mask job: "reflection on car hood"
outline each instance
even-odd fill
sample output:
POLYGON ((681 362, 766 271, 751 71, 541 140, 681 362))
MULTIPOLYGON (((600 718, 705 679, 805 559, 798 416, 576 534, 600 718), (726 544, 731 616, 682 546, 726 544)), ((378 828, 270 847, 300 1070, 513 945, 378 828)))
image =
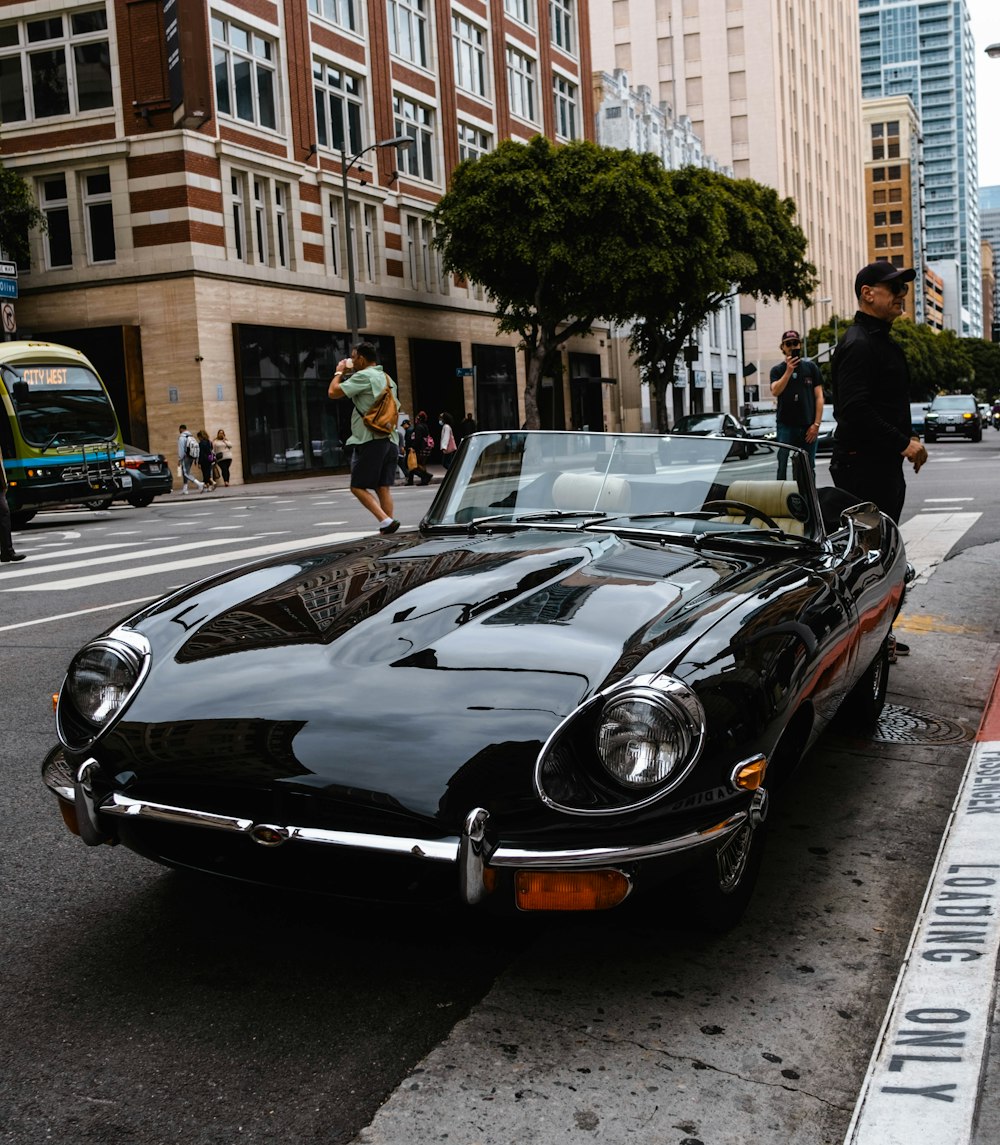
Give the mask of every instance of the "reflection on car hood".
POLYGON ((690 548, 636 544, 612 535, 581 534, 568 543, 565 533, 535 531, 466 537, 367 539, 281 558, 196 585, 148 609, 132 622, 152 642, 153 664, 144 685, 104 747, 138 772, 154 757, 161 775, 211 767, 206 762, 240 744, 253 779, 392 795, 413 814, 437 816, 460 775, 477 766, 517 765, 523 783, 540 746, 561 720, 593 692, 618 679, 668 664, 715 624, 760 567, 758 558, 694 554, 690 548))

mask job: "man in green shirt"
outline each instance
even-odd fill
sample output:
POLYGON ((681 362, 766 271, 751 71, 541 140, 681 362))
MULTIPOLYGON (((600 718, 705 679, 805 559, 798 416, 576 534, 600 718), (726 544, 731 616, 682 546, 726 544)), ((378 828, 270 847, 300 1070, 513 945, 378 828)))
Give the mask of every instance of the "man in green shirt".
POLYGON ((376 349, 371 343, 360 342, 353 348, 350 359, 341 360, 329 385, 328 394, 331 399, 350 398, 353 404, 351 433, 346 444, 353 447, 351 463, 351 493, 378 519, 380 532, 390 534, 399 529, 401 523, 394 518, 391 489, 396 471, 398 451, 395 435, 384 436, 375 433, 363 422, 363 416, 377 400, 388 380, 394 397, 399 401, 396 385, 376 362, 376 349))

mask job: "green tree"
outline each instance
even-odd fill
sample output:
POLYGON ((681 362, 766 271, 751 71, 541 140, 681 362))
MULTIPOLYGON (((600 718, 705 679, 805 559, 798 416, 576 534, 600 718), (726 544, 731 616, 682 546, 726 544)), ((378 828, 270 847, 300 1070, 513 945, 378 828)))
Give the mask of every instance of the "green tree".
POLYGON ((1000 392, 1000 343, 994 343, 981 338, 962 338, 960 342, 971 363, 973 372, 973 388, 979 400, 992 402, 1000 392))
POLYGON ((665 260, 650 266, 637 287, 630 306, 637 317, 630 344, 646 380, 653 386, 659 428, 667 426, 666 389, 673 376, 674 363, 683 346, 712 313, 718 311, 734 293, 761 299, 788 299, 808 304, 816 283, 814 267, 805 259, 807 239, 795 221, 795 205, 791 199, 781 199, 773 189, 748 179, 736 179, 706 169, 689 167, 666 172, 660 208, 670 220, 683 254, 683 261, 665 260))
POLYGON ((526 144, 505 140, 490 154, 461 163, 453 173, 451 187, 432 213, 445 269, 482 285, 495 306, 499 330, 520 334, 527 357, 526 425, 539 425, 538 394, 542 376, 556 372, 561 348, 573 336, 587 334, 598 319, 621 323, 632 317, 640 283, 649 275, 678 276, 685 257, 681 216, 666 209, 665 172, 658 157, 578 142, 556 147, 540 135, 526 144))
POLYGON ((30 261, 28 238, 29 231, 37 226, 44 229, 46 224, 45 217, 37 207, 28 184, 14 171, 0 166, 0 246, 10 259, 21 266, 27 266, 30 261))

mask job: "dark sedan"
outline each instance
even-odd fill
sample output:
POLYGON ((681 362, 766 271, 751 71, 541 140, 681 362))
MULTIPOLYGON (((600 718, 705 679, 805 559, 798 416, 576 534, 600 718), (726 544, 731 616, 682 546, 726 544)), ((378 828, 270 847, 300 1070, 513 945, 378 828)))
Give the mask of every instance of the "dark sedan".
POLYGON ((419 529, 308 548, 213 576, 148 605, 88 644, 73 658, 58 696, 56 744, 43 763, 43 775, 69 827, 89 845, 120 844, 173 868, 348 897, 522 911, 593 911, 639 902, 715 929, 735 924, 749 900, 761 859, 769 802, 838 712, 856 735, 875 724, 886 698, 889 631, 902 600, 907 559, 894 522, 836 489, 817 490, 805 453, 765 441, 736 457, 727 438, 524 430, 467 437, 419 529))
POLYGON ((744 416, 742 422, 749 436, 753 438, 767 440, 775 440, 777 433, 776 410, 762 410, 750 413, 744 416))
POLYGON ((816 442, 816 451, 818 455, 830 454, 833 450, 834 436, 837 425, 834 411, 832 406, 824 404, 821 420, 816 442))
POLYGON ((148 506, 155 497, 171 493, 173 484, 173 474, 165 456, 130 444, 124 444, 126 475, 131 478, 130 484, 118 487, 114 500, 125 500, 134 507, 140 508, 148 506))
POLYGON ((734 437, 745 437, 749 435, 743 423, 733 415, 727 412, 706 412, 688 414, 678 419, 672 430, 673 433, 687 435, 704 435, 734 437))

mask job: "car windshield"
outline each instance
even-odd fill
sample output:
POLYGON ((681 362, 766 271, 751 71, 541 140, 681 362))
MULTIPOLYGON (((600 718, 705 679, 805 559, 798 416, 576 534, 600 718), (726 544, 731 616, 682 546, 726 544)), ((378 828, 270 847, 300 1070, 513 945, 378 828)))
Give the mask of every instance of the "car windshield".
POLYGON ((595 530, 606 527, 658 533, 697 535, 704 541, 717 534, 756 540, 822 537, 818 499, 804 452, 774 443, 749 439, 545 431, 478 433, 469 437, 423 523, 423 527, 476 527, 553 526, 595 530))
POLYGON ((91 441, 113 440, 117 433, 117 424, 111 403, 98 378, 88 369, 82 366, 39 362, 29 364, 3 365, 2 378, 16 414, 20 430, 27 444, 41 448, 54 444, 78 444, 91 441))
POLYGON ((960 410, 967 411, 975 408, 975 403, 973 399, 967 396, 957 395, 945 395, 934 398, 931 407, 934 410, 960 410))
POLYGON ((766 412, 747 415, 744 419, 744 424, 749 430, 765 428, 763 429, 775 428, 776 424, 776 412, 766 412))

